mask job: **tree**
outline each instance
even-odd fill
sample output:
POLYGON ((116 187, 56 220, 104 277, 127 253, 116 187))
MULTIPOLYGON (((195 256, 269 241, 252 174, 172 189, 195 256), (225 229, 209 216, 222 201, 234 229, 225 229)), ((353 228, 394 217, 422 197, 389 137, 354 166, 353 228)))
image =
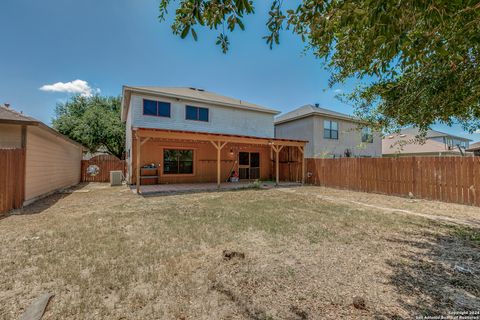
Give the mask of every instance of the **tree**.
MULTIPOLYGON (((480 2, 471 0, 364 0, 304 0, 294 8, 283 8, 283 1, 271 1, 267 25, 269 32, 264 38, 270 47, 280 43, 280 34, 283 29, 289 29, 306 43, 306 49, 322 60, 326 67, 331 71, 330 86, 352 78, 357 79, 360 85, 352 92, 342 96, 343 100, 356 106, 356 115, 378 129, 392 130, 413 125, 424 131, 437 122, 448 124, 459 123, 468 131, 474 131, 480 127, 480 2)), ((254 1, 244 0, 181 0, 176 4, 175 17, 172 27, 174 33, 184 38, 190 34, 197 40, 196 25, 220 31, 217 41, 225 54, 228 50, 230 42, 228 35, 237 28, 244 30, 243 16, 254 14, 254 1)), ((164 20, 171 5, 170 0, 161 0, 159 20, 164 20)))
POLYGON ((94 96, 90 97, 74 96, 69 101, 56 105, 56 117, 53 121, 53 127, 63 134, 85 146, 90 152, 94 153, 102 147, 106 148, 110 154, 114 155, 121 159, 125 150, 125 125, 121 120, 120 116, 121 108, 121 99, 118 97, 110 97, 94 96))

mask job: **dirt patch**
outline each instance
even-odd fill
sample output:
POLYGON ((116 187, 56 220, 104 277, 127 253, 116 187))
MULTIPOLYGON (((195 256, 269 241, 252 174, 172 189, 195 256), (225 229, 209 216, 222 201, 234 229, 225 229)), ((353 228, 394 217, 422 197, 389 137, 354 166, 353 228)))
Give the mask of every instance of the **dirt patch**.
POLYGON ((44 292, 52 292, 56 297, 42 319, 97 319, 101 318, 128 319, 365 319, 412 318, 419 315, 446 315, 450 310, 480 310, 480 234, 477 228, 405 214, 388 214, 383 210, 340 200, 345 198, 382 207, 402 208, 402 201, 406 203, 405 210, 454 218, 471 219, 480 213, 478 208, 453 205, 444 211, 445 204, 414 202, 408 199, 353 193, 314 187, 187 194, 164 197, 137 197, 125 188, 111 188, 106 185, 93 184, 82 187, 84 191, 53 195, 0 221, 0 269, 0 319, 18 319, 31 301, 44 292), (364 299, 365 308, 354 307, 354 296, 364 299), (327 201, 321 197, 334 198, 327 201))

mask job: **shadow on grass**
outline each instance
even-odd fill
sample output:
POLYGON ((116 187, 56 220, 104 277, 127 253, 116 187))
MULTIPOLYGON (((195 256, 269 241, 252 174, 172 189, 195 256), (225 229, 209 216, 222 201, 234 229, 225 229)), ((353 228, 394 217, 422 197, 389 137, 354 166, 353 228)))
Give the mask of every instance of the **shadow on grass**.
MULTIPOLYGON (((451 316, 453 311, 461 311, 465 312, 480 311, 480 229, 456 227, 445 227, 441 233, 436 233, 428 231, 420 235, 416 234, 408 239, 391 238, 386 240, 406 247, 405 253, 398 259, 387 261, 394 273, 390 276, 390 281, 402 298, 399 302, 402 308, 414 318, 418 316, 451 316)), ((402 319, 397 315, 391 313, 389 317, 395 319, 402 319)))
POLYGON ((84 189, 89 185, 85 183, 80 184, 64 189, 56 191, 51 194, 41 198, 26 206, 22 208, 14 210, 8 213, 4 218, 6 218, 11 215, 28 215, 39 214, 48 209, 54 205, 59 201, 70 196, 73 192, 84 189))

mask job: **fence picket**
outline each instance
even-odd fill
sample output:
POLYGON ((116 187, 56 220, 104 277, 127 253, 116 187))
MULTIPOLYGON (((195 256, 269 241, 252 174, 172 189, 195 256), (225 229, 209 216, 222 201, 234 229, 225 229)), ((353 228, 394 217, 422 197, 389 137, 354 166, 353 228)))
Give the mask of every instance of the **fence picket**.
POLYGON ((411 191, 415 197, 480 206, 480 158, 474 157, 407 157, 403 158, 352 158, 330 159, 306 159, 307 165, 310 175, 307 179, 307 183, 324 186, 358 191, 380 193, 390 195, 408 196, 411 191))

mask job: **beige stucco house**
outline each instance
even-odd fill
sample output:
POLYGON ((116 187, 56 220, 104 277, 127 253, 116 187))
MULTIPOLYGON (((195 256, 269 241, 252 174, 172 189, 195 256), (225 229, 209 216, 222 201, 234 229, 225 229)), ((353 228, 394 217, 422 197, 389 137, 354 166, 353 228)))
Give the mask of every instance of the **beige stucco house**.
POLYGON ((466 138, 456 136, 446 133, 434 130, 428 130, 424 140, 419 140, 419 130, 415 128, 406 128, 397 133, 385 136, 382 141, 382 151, 384 157, 415 156, 454 156, 473 155, 467 151, 469 151, 469 144, 471 140, 466 138))
POLYGON ((472 152, 474 156, 480 156, 480 141, 475 143, 469 145, 469 147, 465 150, 468 152, 472 152))
MULTIPOLYGON (((0 105, 0 149, 24 149, 24 180, 23 201, 24 205, 32 202, 59 189, 78 184, 80 180, 80 172, 83 147, 41 122, 16 111, 9 107, 0 105)), ((7 168, 0 168, 0 175, 5 174, 1 171, 7 168)))
POLYGON ((276 138, 284 138, 305 140, 309 141, 306 146, 305 153, 305 158, 328 158, 351 157, 380 157, 382 153, 381 137, 380 134, 373 132, 368 128, 362 126, 360 122, 351 116, 320 107, 317 105, 306 105, 292 111, 276 117, 274 121, 276 138))

